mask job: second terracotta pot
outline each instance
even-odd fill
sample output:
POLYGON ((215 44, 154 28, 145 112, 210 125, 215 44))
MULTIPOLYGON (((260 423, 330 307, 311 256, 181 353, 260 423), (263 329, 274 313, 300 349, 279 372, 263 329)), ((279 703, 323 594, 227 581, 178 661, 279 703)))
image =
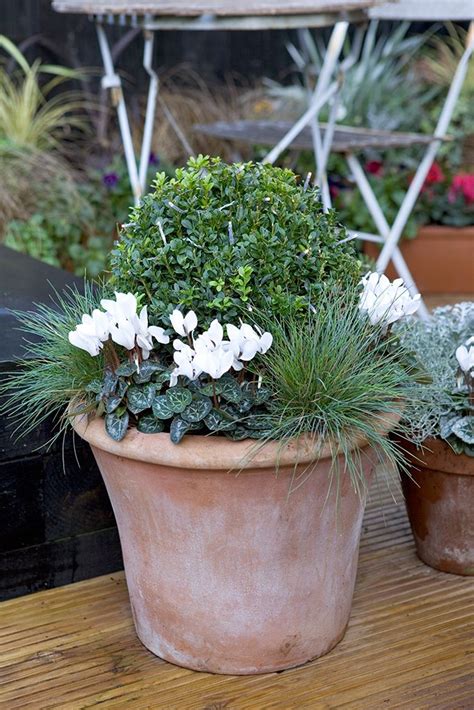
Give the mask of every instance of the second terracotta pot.
POLYGON ((410 453, 412 479, 402 476, 402 485, 418 555, 423 562, 441 571, 464 575, 474 575, 474 458, 461 454, 456 454, 446 442, 440 439, 433 438, 425 440, 423 452, 404 442, 404 448, 410 453))
MULTIPOLYGON (((137 634, 146 647, 162 658, 192 669, 230 674, 255 674, 293 667, 328 652, 342 637, 349 619, 357 567, 359 542, 365 499, 353 489, 348 475, 342 476, 339 491, 334 480, 328 492, 331 462, 326 449, 315 464, 313 447, 290 446, 280 453, 277 444, 268 444, 241 468, 251 445, 248 441, 232 442, 220 437, 186 436, 178 446, 171 443, 167 434, 146 435, 132 429, 120 444, 106 436, 102 420, 76 422, 74 427, 91 445, 111 498, 119 529, 132 608, 137 634), (304 485, 288 496, 292 476, 310 473, 304 485)), ((371 478, 375 458, 369 448, 361 449, 364 480, 371 478)))

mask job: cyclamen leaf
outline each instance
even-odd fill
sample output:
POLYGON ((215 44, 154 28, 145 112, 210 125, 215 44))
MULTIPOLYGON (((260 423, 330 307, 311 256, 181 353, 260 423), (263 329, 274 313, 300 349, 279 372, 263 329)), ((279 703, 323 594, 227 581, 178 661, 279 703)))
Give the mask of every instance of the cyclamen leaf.
POLYGON ((171 409, 169 401, 166 395, 158 395, 153 401, 152 405, 152 409, 154 416, 160 419, 165 420, 172 418, 174 415, 174 411, 171 409))
POLYGON ((186 433, 191 427, 189 423, 184 421, 181 417, 178 416, 173 419, 171 423, 170 430, 170 439, 174 444, 178 444, 186 433))
POLYGON ((119 378, 116 388, 116 394, 122 398, 125 394, 128 388, 129 384, 126 379, 119 378))
POLYGON ((159 419, 152 415, 147 415, 140 418, 138 422, 137 427, 138 431, 145 433, 158 433, 163 431, 164 427, 163 421, 159 419))
POLYGON ((167 390, 166 395, 165 395, 168 401, 169 406, 174 413, 178 414, 184 411, 191 402, 192 400, 192 394, 187 388, 176 386, 167 390))
POLYGON ((101 381, 96 379, 96 380, 91 381, 85 388, 86 392, 92 392, 90 393, 100 394, 102 390, 102 383, 101 381))
POLYGON ((153 376, 153 381, 157 386, 157 387, 161 388, 163 384, 169 382, 170 378, 170 373, 168 372, 162 372, 158 374, 153 376))
POLYGON ((143 362, 140 366, 140 370, 133 375, 133 381, 137 384, 141 384, 149 382, 155 372, 162 372, 166 368, 158 362, 152 360, 148 360, 143 362))
POLYGON ((229 377, 230 378, 222 378, 221 385, 221 394, 223 398, 232 403, 237 403, 241 401, 243 394, 241 388, 237 382, 233 378, 229 377))
POLYGON ((200 392, 204 395, 209 396, 217 395, 221 394, 222 390, 222 383, 219 379, 219 381, 214 381, 214 383, 208 383, 204 385, 200 388, 200 392))
POLYGON ((136 373, 137 368, 135 362, 125 361, 119 365, 119 366, 116 370, 116 374, 119 376, 130 376, 136 373))
POLYGON ((102 393, 105 396, 111 395, 114 391, 118 381, 118 377, 116 373, 109 369, 107 369, 105 373, 103 384, 102 393))
POLYGON ((189 423, 195 423, 201 421, 209 414, 212 409, 212 403, 209 398, 197 395, 182 413, 182 419, 189 423))
POLYGON ((248 429, 261 430, 268 429, 271 423, 269 419, 268 415, 260 414, 254 414, 246 417, 244 421, 246 427, 250 428, 248 429))
POLYGON ((128 408, 133 414, 137 414, 151 407, 155 397, 156 391, 154 384, 149 384, 140 387, 138 386, 130 386, 127 393, 128 408))
POLYGON ((122 401, 122 397, 119 395, 115 395, 113 394, 105 399, 105 411, 108 415, 113 412, 118 408, 122 401))
POLYGON ((105 427, 107 432, 114 440, 119 441, 123 439, 127 431, 129 420, 128 412, 124 412, 121 416, 116 412, 105 415, 105 427))
POLYGON ((229 431, 234 429, 236 425, 234 421, 230 421, 224 418, 220 413, 214 409, 205 417, 204 421, 207 427, 211 431, 229 431))
POLYGON ((232 430, 225 434, 233 440, 238 441, 245 440, 243 439, 249 438, 249 432, 245 427, 241 426, 237 426, 232 430))
POLYGON ((460 419, 454 424, 452 428, 452 432, 460 439, 467 444, 470 445, 474 444, 474 416, 467 416, 460 419))
POLYGON ((261 387, 256 389, 253 396, 255 405, 259 405, 262 404, 270 398, 271 394, 271 390, 266 387, 261 387))

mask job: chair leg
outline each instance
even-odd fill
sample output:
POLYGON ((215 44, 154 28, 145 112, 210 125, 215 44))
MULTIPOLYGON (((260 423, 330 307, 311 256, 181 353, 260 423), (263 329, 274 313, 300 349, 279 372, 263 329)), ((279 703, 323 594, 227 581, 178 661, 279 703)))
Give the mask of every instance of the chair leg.
POLYGON ((144 30, 144 46, 143 65, 150 78, 143 135, 139 168, 139 179, 142 192, 146 190, 146 180, 148 168, 151 146, 159 85, 158 75, 152 68, 153 51, 154 41, 154 34, 149 30, 144 30))
POLYGON ((429 170, 438 151, 442 139, 445 135, 465 79, 469 61, 474 51, 474 33, 472 33, 466 48, 456 70, 433 137, 417 170, 403 201, 396 219, 386 239, 376 266, 383 272, 386 268, 390 260, 394 245, 397 244, 421 190, 429 170))
MULTIPOLYGON (((264 158, 262 162, 267 163, 274 163, 282 153, 308 124, 313 121, 319 132, 317 117, 321 108, 334 96, 338 89, 338 83, 330 81, 338 61, 348 29, 349 23, 344 20, 336 23, 331 34, 321 71, 315 88, 311 95, 308 108, 296 123, 270 152, 264 158)), ((316 159, 318 164, 320 154, 317 133, 313 132, 315 139, 314 146, 317 151, 316 159)))
POLYGON ((105 31, 101 23, 97 22, 96 27, 99 45, 104 66, 104 75, 102 79, 102 86, 106 89, 111 89, 112 93, 112 100, 117 112, 118 120, 123 143, 126 162, 135 204, 139 203, 142 193, 135 156, 129 121, 122 89, 120 76, 114 71, 113 61, 105 31))

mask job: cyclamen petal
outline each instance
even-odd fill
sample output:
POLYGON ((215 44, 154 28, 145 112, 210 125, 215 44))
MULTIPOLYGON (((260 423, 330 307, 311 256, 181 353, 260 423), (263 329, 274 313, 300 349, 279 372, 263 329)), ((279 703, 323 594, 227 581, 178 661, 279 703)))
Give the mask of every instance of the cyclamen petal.
POLYGON ((168 344, 170 341, 170 337, 164 333, 164 329, 160 327, 156 326, 148 326, 148 332, 154 337, 156 341, 162 344, 168 344))
POLYGON ((189 311, 184 317, 182 312, 178 309, 175 309, 170 316, 170 321, 173 328, 178 334, 184 337, 190 334, 197 326, 197 317, 194 311, 189 311))
POLYGON ((457 348, 456 353, 456 357, 460 367, 463 372, 467 373, 474 368, 474 346, 470 346, 469 349, 464 345, 462 345, 457 348))
POLYGON ((102 347, 101 341, 95 336, 88 336, 79 332, 77 330, 69 332, 68 337, 69 342, 74 346, 84 350, 88 352, 92 356, 98 355, 102 347))

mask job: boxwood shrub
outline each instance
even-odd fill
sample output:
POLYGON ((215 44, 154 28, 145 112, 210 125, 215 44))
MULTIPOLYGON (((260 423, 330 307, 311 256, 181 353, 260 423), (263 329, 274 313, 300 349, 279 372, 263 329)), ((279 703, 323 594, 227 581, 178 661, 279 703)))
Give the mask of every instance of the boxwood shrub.
POLYGON ((174 178, 158 172, 152 191, 132 213, 113 252, 111 264, 113 282, 123 291, 143 293, 153 320, 161 319, 178 304, 184 310, 194 308, 203 326, 215 318, 230 321, 240 315, 245 308, 260 309, 272 315, 307 311, 309 302, 317 302, 317 294, 329 281, 347 285, 359 278, 361 266, 351 242, 340 243, 347 235, 333 211, 324 214, 317 190, 303 183, 292 171, 255 163, 229 165, 216 158, 199 156, 177 171, 174 178))

